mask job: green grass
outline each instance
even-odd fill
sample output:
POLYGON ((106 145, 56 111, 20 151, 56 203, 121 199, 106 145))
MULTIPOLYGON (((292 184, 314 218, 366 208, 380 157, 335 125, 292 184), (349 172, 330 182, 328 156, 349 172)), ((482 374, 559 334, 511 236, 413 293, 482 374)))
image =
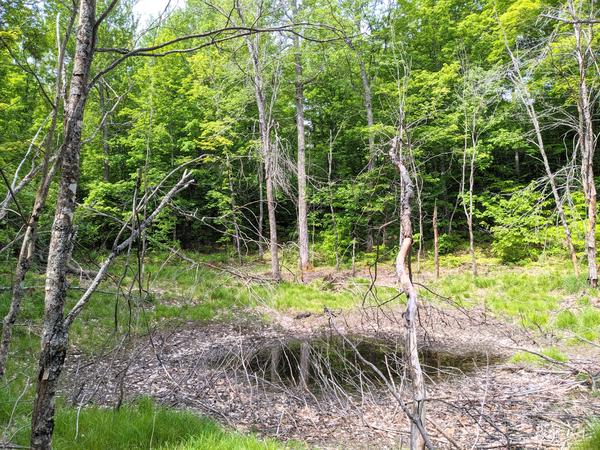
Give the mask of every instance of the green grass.
POLYGON ((573 445, 572 448, 574 450, 596 450, 600 449, 600 420, 596 419, 596 420, 590 422, 587 427, 585 437, 581 440, 573 445))
POLYGON ((275 449, 284 448, 283 444, 270 440, 262 440, 253 435, 242 435, 238 433, 224 430, 212 420, 200 417, 190 412, 173 410, 155 405, 150 399, 143 399, 135 404, 124 406, 117 411, 95 407, 84 408, 78 416, 74 408, 63 408, 58 411, 54 437, 54 445, 57 450, 103 450, 107 449, 120 450, 150 449, 148 448, 192 450, 210 449, 275 449))
MULTIPOLYGON (((511 357, 510 361, 514 363, 521 363, 539 365, 547 365, 552 363, 539 356, 529 352, 523 351, 518 351, 511 357)), ((550 347, 539 350, 539 354, 540 353, 559 362, 567 362, 568 358, 563 352, 558 349, 554 347, 550 347)))
MULTIPOLYGON (((559 260, 547 259, 541 262, 531 263, 521 267, 489 266, 488 273, 474 278, 467 270, 462 273, 445 277, 432 284, 433 289, 445 296, 450 297, 465 307, 485 306, 491 312, 528 328, 546 331, 563 331, 577 334, 589 340, 597 340, 600 336, 600 310, 590 304, 590 296, 598 297, 598 290, 588 288, 584 274, 578 277, 573 275, 570 267, 559 260), (565 303, 567 299, 583 292, 587 293, 579 299, 565 303), (568 309, 559 310, 564 303, 568 309)), ((436 301, 436 297, 425 291, 420 295, 432 301, 436 301)))

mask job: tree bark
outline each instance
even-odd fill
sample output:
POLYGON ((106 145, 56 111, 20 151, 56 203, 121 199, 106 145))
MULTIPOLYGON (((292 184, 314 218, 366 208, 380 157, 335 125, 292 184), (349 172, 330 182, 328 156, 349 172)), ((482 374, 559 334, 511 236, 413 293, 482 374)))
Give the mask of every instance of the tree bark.
POLYGON ((109 131, 107 122, 108 118, 107 116, 108 112, 105 103, 105 89, 101 81, 98 85, 99 103, 102 116, 101 122, 102 136, 103 158, 103 181, 108 183, 110 179, 110 162, 109 158, 110 154, 110 149, 108 140, 109 138, 109 131))
MULTIPOLYGON (((309 243, 307 217, 306 182, 305 141, 304 106, 304 86, 301 47, 299 36, 294 34, 294 42, 295 88, 296 115, 297 133, 297 167, 298 189, 298 231, 299 257, 301 276, 304 281, 304 274, 309 268, 309 243)), ((297 0, 293 0, 292 6, 294 18, 298 16, 297 0)))
POLYGON ((424 450, 427 437, 419 429, 425 430, 425 408, 426 392, 423 374, 419 359, 416 327, 417 307, 417 292, 411 278, 410 261, 410 252, 413 243, 411 213, 411 204, 414 194, 413 183, 403 159, 401 137, 399 136, 393 139, 390 151, 390 157, 400 173, 401 183, 401 242, 396 261, 396 272, 399 283, 407 297, 407 308, 403 315, 405 320, 405 352, 411 381, 413 398, 413 407, 412 412, 415 420, 411 421, 410 440, 410 449, 424 450))
POLYGON ((61 148, 61 176, 54 222, 51 233, 46 276, 44 316, 36 393, 32 416, 31 449, 51 449, 54 424, 55 394, 67 351, 67 329, 63 321, 64 308, 66 297, 66 273, 72 250, 73 228, 72 222, 76 204, 76 193, 80 172, 81 133, 83 124, 84 108, 88 92, 87 82, 95 46, 95 0, 80 0, 79 17, 76 46, 68 102, 65 113, 64 130, 64 142, 61 148))
MULTIPOLYGON (((579 269, 576 252, 573 244, 571 232, 566 216, 555 178, 555 174, 552 170, 550 166, 545 147, 538 115, 533 100, 526 83, 522 76, 518 61, 511 50, 505 36, 505 45, 512 62, 514 73, 511 77, 534 129, 536 139, 536 143, 542 157, 545 171, 548 178, 561 224, 564 231, 566 244, 571 258, 575 275, 579 276, 579 269)), ((514 155, 518 156, 518 152, 514 155)))
POLYGON ((258 167, 258 177, 259 199, 258 230, 257 228, 258 236, 258 240, 257 244, 258 248, 258 255, 261 260, 264 258, 264 249, 263 244, 265 240, 263 235, 264 217, 264 175, 264 165, 262 161, 260 161, 258 167))
POLYGON ((471 258, 471 267, 473 276, 477 276, 477 265, 474 247, 473 216, 473 198, 474 180, 475 164, 477 145, 477 140, 474 127, 476 126, 476 117, 472 117, 472 122, 469 126, 468 119, 468 114, 465 110, 465 117, 464 144, 462 166, 462 172, 460 188, 460 192, 462 199, 463 208, 467 221, 469 240, 469 250, 471 258), (465 189, 466 179, 468 144, 468 134, 470 134, 471 142, 471 155, 469 159, 469 180, 468 203, 465 200, 465 189))
POLYGON ((270 119, 267 115, 267 111, 262 70, 259 59, 257 44, 253 42, 249 37, 246 40, 253 67, 254 75, 253 80, 259 119, 259 127, 261 138, 261 151, 265 166, 265 177, 267 204, 267 212, 269 221, 271 264, 271 270, 273 279, 277 281, 281 279, 278 250, 276 216, 276 205, 274 193, 274 177, 275 163, 273 158, 274 154, 270 138, 270 119))
POLYGON ((577 104, 579 120, 578 125, 578 134, 582 155, 581 169, 583 188, 587 209, 587 216, 588 224, 585 235, 586 251, 588 263, 588 282, 593 287, 598 287, 598 271, 596 257, 596 212, 597 208, 596 199, 596 190, 593 164, 595 149, 595 139, 593 127, 592 108, 590 97, 590 91, 586 81, 588 63, 590 58, 591 46, 591 23, 589 33, 582 32, 582 24, 575 6, 573 0, 569 0, 568 7, 573 19, 573 30, 576 43, 575 55, 577 60, 579 76, 578 83, 578 98, 577 104))
MULTIPOLYGON (((354 51, 358 58, 361 80, 363 91, 363 100, 365 109, 368 131, 368 158, 367 171, 370 172, 375 168, 375 142, 373 133, 374 119, 373 113, 371 87, 367 69, 362 53, 354 44, 350 38, 346 38, 346 42, 349 48, 354 51)), ((367 222, 366 250, 369 252, 373 250, 374 243, 373 228, 371 218, 369 218, 367 222)))
POLYGON ((440 275, 439 256, 439 239, 438 220, 438 216, 437 201, 434 205, 433 217, 432 221, 434 240, 434 264, 435 276, 438 280, 440 275))
POLYGON ((13 284, 11 303, 8 313, 3 319, 2 336, 0 340, 0 378, 4 377, 13 328, 20 310, 22 300, 24 296, 24 283, 25 277, 31 265, 35 251, 37 236, 37 226, 48 195, 49 188, 55 173, 58 162, 51 162, 54 152, 55 141, 54 137, 58 119, 62 93, 62 76, 64 64, 66 47, 72 28, 75 16, 72 15, 62 43, 60 42, 59 23, 57 17, 57 48, 58 52, 57 59, 54 103, 51 114, 50 126, 44 142, 45 155, 42 164, 42 171, 40 183, 37 190, 31 214, 28 220, 16 266, 13 284))

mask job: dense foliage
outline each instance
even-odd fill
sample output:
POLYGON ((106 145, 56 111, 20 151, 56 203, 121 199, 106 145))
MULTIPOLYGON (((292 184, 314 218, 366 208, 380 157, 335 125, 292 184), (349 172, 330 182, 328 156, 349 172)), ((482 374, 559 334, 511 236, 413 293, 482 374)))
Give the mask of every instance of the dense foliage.
MULTIPOLYGON (((304 0, 294 19, 286 2, 265 2, 261 11, 252 1, 241 2, 256 26, 267 27, 294 21, 301 36, 307 152, 309 226, 314 264, 348 260, 353 252, 372 252, 371 239, 384 252, 397 246, 399 183, 386 151, 399 123, 406 125, 418 203, 414 225, 424 249, 431 249, 433 204, 439 209, 442 252, 467 244, 468 205, 471 199, 475 242, 490 243, 493 252, 508 262, 536 257, 544 250, 565 253, 563 235, 530 122, 510 75, 514 73, 507 48, 516 54, 542 122, 542 132, 550 167, 555 174, 578 252, 582 250, 585 210, 578 173, 577 132, 569 118, 577 117, 575 83, 576 70, 568 24, 546 17, 558 3, 544 0, 466 1, 402 0, 390 3, 366 0, 325 1, 304 0), (373 125, 368 127, 360 67, 364 68, 372 97, 373 125), (472 189, 468 189, 472 165, 472 189)), ((136 190, 151 187, 178 164, 202 156, 193 166, 196 183, 160 215, 151 233, 152 245, 163 243, 190 248, 230 247, 235 232, 243 238, 245 253, 256 252, 262 167, 251 64, 247 46, 238 38, 199 50, 149 58, 132 58, 102 78, 91 93, 86 112, 78 217, 78 247, 110 246, 129 210, 136 190)), ((63 2, 31 2, 16 0, 0 11, 0 164, 9 182, 31 146, 20 176, 40 160, 55 73, 56 31, 66 29, 70 13, 63 2)), ((272 139, 277 157, 275 183, 280 244, 296 241, 296 130, 294 96, 294 50, 290 33, 263 33, 257 37, 272 122, 272 139)), ((145 45, 226 26, 231 5, 226 1, 209 2, 191 0, 149 28, 133 19, 130 2, 120 2, 98 35, 98 48, 126 48, 139 41, 145 45)), ((16 196, 0 230, 2 248, 12 240, 32 202, 37 183, 31 182, 16 196)), ((109 52, 98 52, 91 76, 115 57, 109 52)), ((52 212, 48 207, 40 228, 48 230, 52 212)), ((597 73, 588 74, 593 90, 597 73)), ((189 49, 189 41, 174 48, 189 49)), ((9 194, 3 181, 2 198, 9 194)))

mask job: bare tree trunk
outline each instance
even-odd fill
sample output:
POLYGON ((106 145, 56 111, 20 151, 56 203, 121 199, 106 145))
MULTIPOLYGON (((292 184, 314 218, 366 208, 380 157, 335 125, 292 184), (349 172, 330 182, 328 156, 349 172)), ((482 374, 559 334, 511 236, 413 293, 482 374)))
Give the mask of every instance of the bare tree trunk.
POLYGON ((412 282, 410 266, 410 253, 413 241, 412 234, 411 209, 411 201, 414 195, 413 184, 403 159, 401 137, 397 136, 393 141, 390 151, 390 156, 400 173, 402 189, 401 198, 401 244, 396 260, 396 273, 400 284, 408 299, 406 311, 403 315, 405 320, 405 351, 411 380, 413 397, 413 412, 414 421, 411 420, 410 449, 424 450, 427 436, 420 432, 419 428, 425 430, 425 406, 426 394, 424 378, 419 359, 416 326, 417 310, 418 306, 417 299, 417 292, 412 282))
POLYGON ((337 225, 337 221, 333 204, 333 189, 332 175, 333 153, 333 138, 330 130, 330 138, 328 156, 328 179, 329 201, 330 212, 331 216, 332 224, 335 240, 335 248, 336 270, 339 270, 340 266, 339 249, 339 237, 337 225))
POLYGON ((109 159, 110 153, 109 143, 108 142, 109 136, 108 123, 107 125, 108 118, 106 115, 108 114, 105 102, 105 88, 102 81, 98 85, 99 103, 102 116, 101 124, 102 134, 103 160, 103 182, 109 182, 110 176, 110 163, 109 159))
POLYGON ((260 259, 262 260, 264 256, 264 250, 263 246, 264 240, 263 232, 264 216, 264 200, 263 196, 264 188, 264 165, 261 160, 258 167, 258 177, 259 199, 258 231, 258 254, 260 259))
POLYGON ((279 281, 281 278, 279 263, 276 217, 276 205, 274 193, 274 172, 275 168, 274 153, 270 140, 270 119, 267 115, 266 98, 265 99, 264 85, 258 51, 258 44, 247 37, 246 41, 252 62, 254 74, 253 80, 259 119, 259 127, 261 138, 261 151, 265 166, 265 180, 266 186, 267 208, 270 236, 269 235, 271 258, 271 269, 273 280, 279 281))
POLYGON ((81 134, 83 125, 84 108, 88 92, 87 82, 95 45, 95 0, 80 0, 77 38, 68 104, 65 112, 64 133, 64 142, 61 148, 61 175, 55 216, 50 241, 46 276, 44 317, 36 394, 32 416, 31 446, 34 450, 51 448, 54 419, 55 394, 67 351, 67 328, 63 321, 64 308, 66 297, 66 280, 67 264, 70 260, 73 243, 73 216, 76 204, 76 194, 80 171, 81 134))
POLYGON ((300 353, 299 376, 300 380, 300 387, 307 390, 309 378, 310 360, 310 344, 304 340, 301 344, 300 353))
POLYGON ((374 149, 375 145, 373 133, 374 119, 373 115, 371 90, 370 83, 365 63, 362 55, 358 51, 361 80, 363 87, 363 92, 368 130, 369 160, 367 167, 369 171, 374 169, 375 165, 375 160, 374 149))
MULTIPOLYGON (((544 166, 550 185, 561 224, 564 231, 566 244, 571 258, 575 275, 579 276, 579 268, 575 249, 573 244, 571 232, 566 216, 555 178, 555 174, 551 169, 545 148, 538 115, 532 98, 526 83, 522 76, 518 61, 509 46, 505 36, 505 45, 511 59, 514 71, 511 77, 522 102, 526 109, 529 118, 533 126, 536 138, 536 143, 541 155, 544 166)), ((518 157, 518 151, 515 155, 518 157)))
POLYGON ((234 246, 238 259, 238 263, 241 264, 242 262, 241 243, 241 236, 239 224, 237 215, 234 189, 233 180, 233 171, 231 163, 229 154, 226 154, 226 164, 227 170, 228 184, 230 192, 230 203, 231 207, 234 230, 233 241, 234 246))
POLYGON ((440 275, 439 256, 439 237, 438 222, 438 218, 437 201, 434 205, 434 209, 432 222, 434 239, 434 264, 435 276, 438 280, 440 275))
POLYGON ((276 218, 276 204, 274 196, 273 181, 272 177, 273 171, 273 167, 272 155, 268 153, 267 166, 266 189, 268 216, 269 220, 270 242, 271 264, 271 270, 273 279, 277 281, 281 280, 281 277, 279 265, 278 244, 276 218))
MULTIPOLYGON (((300 41, 298 35, 294 35, 295 63, 295 90, 296 112, 297 136, 298 143, 297 154, 298 199, 298 238, 301 276, 304 280, 304 272, 309 269, 309 243, 307 219, 306 178, 305 147, 304 100, 304 86, 302 60, 300 41)), ((297 1, 293 0, 292 6, 294 18, 298 15, 297 1)))
POLYGON ((471 258, 472 275, 477 277, 477 266, 474 248, 473 217, 473 196, 476 149, 477 144, 474 131, 476 117, 474 117, 471 126, 468 123, 468 113, 465 111, 465 129, 462 168, 462 174, 461 178, 460 191, 463 208, 467 221, 469 240, 469 250, 471 258), (466 178, 468 143, 468 133, 470 128, 471 138, 471 147, 472 153, 469 159, 469 183, 468 204, 465 200, 465 190, 466 178))
POLYGON ((573 19, 573 30, 576 43, 576 49, 575 53, 579 72, 577 105, 579 118, 578 134, 582 155, 582 163, 581 168, 583 188, 586 202, 588 226, 585 234, 586 250, 588 265, 588 281, 592 287, 598 287, 598 271, 596 257, 596 239, 595 235, 596 227, 596 189, 594 177, 593 163, 595 150, 595 137, 593 129, 591 94, 587 84, 587 67, 592 49, 592 24, 587 24, 590 28, 587 33, 582 31, 582 23, 573 0, 569 0, 568 4, 569 12, 573 19))
POLYGON ((42 176, 36 194, 31 214, 28 220, 14 275, 11 303, 9 310, 3 321, 2 336, 0 342, 0 378, 4 376, 13 328, 20 310, 21 303, 24 296, 24 281, 34 256, 37 237, 36 231, 40 216, 45 205, 51 183, 58 163, 51 163, 52 156, 54 155, 55 135, 62 92, 62 77, 64 62, 65 50, 72 28, 75 17, 72 15, 63 40, 61 44, 57 17, 57 48, 58 52, 57 59, 55 93, 50 126, 44 142, 45 153, 42 165, 42 176))
MULTIPOLYGON (((369 147, 367 171, 372 171, 375 167, 375 144, 373 132, 374 120, 372 102, 371 86, 365 62, 361 51, 354 46, 354 44, 350 38, 345 38, 346 42, 349 48, 356 53, 358 59, 362 86, 363 88, 363 98, 365 109, 368 131, 368 147, 369 147)), ((373 228, 371 218, 369 218, 367 224, 366 248, 368 252, 372 251, 374 245, 373 228)), ((360 29, 360 24, 357 25, 360 29)))
POLYGON ((470 163, 469 188, 469 205, 468 220, 469 242, 469 247, 471 258, 472 272, 473 276, 478 276, 477 264, 474 247, 473 217, 474 206, 473 202, 474 182, 474 178, 475 164, 477 144, 476 140, 472 136, 472 153, 470 163))

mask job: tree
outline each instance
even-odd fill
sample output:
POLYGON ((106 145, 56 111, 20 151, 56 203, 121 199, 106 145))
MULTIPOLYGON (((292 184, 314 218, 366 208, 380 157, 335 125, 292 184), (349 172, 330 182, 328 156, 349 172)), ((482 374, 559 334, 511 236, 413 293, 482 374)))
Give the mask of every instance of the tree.
MULTIPOLYGON (((306 160, 304 104, 304 87, 301 44, 298 36, 294 35, 295 94, 296 112, 297 136, 297 167, 298 189, 298 241, 300 261, 300 268, 302 275, 309 267, 309 246, 306 191, 306 160)), ((297 0, 292 0, 293 17, 295 21, 298 16, 298 11, 297 0)))

